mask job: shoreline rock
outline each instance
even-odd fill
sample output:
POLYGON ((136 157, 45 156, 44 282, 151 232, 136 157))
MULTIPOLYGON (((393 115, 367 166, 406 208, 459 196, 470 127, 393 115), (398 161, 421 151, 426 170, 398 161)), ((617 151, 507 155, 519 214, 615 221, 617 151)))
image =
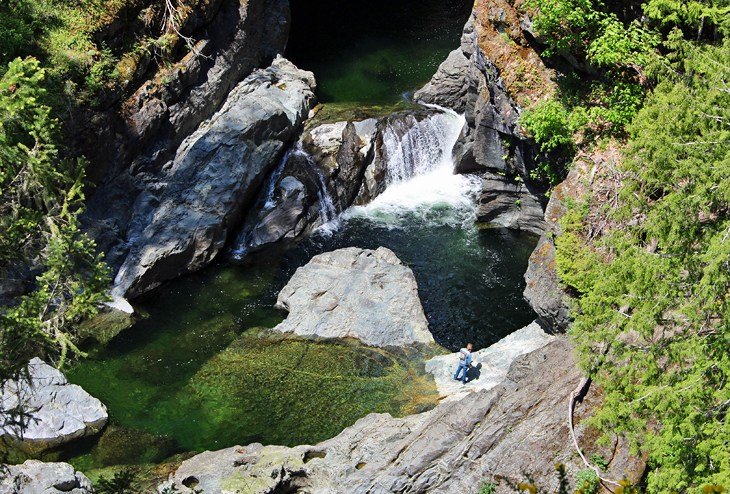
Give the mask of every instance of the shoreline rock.
POLYGON ((216 257, 241 219, 245 208, 255 198, 259 187, 278 161, 302 124, 314 99, 315 80, 313 74, 299 69, 286 59, 278 57, 269 68, 253 72, 229 94, 225 104, 210 120, 205 122, 181 144, 174 159, 167 167, 165 175, 143 201, 138 201, 131 224, 138 224, 138 230, 130 232, 131 248, 115 279, 115 294, 132 299, 158 286, 165 281, 204 267, 216 257))
POLYGON ((24 378, 4 383, 0 400, 0 409, 9 410, 20 407, 27 416, 21 417, 24 424, 22 430, 16 420, 8 416, 2 417, 3 424, 0 428, 0 436, 23 452, 34 455, 82 437, 96 434, 103 428, 108 419, 107 409, 100 401, 90 395, 78 385, 70 384, 61 372, 38 358, 34 358, 28 363, 28 379, 24 378))
MULTIPOLYGON (((522 483, 528 476, 543 489, 550 491, 557 489, 556 462, 565 465, 569 480, 585 467, 575 451, 568 428, 566 412, 570 394, 583 379, 573 355, 573 348, 565 338, 558 337, 539 349, 517 358, 500 384, 487 391, 471 393, 461 399, 442 402, 432 411, 400 418, 374 413, 361 419, 334 438, 312 446, 306 445, 292 447, 251 445, 204 453, 188 460, 158 490, 173 484, 184 494, 192 492, 189 487, 205 486, 206 492, 223 492, 246 488, 246 492, 258 493, 301 490, 307 492, 360 494, 371 493, 477 493, 484 482, 495 481, 498 494, 512 492, 503 479, 522 483)), ((611 459, 606 474, 619 479, 625 474, 637 481, 645 465, 644 460, 630 456, 626 442, 620 440, 615 447, 602 449, 595 444, 595 432, 582 423, 600 401, 593 390, 576 409, 576 438, 586 454, 597 453, 611 459)))
POLYGON ((535 322, 514 332, 490 346, 473 353, 472 369, 469 370, 467 386, 452 378, 458 362, 458 352, 446 355, 440 355, 432 358, 425 363, 425 369, 434 376, 441 398, 448 400, 458 400, 471 393, 483 390, 489 390, 497 386, 506 378, 512 363, 520 356, 529 353, 550 343, 555 337, 546 333, 539 323, 535 322))
POLYGON ((76 471, 73 466, 67 463, 46 463, 36 460, 28 460, 20 465, 7 465, 3 466, 6 470, 0 473, 0 494, 59 494, 63 493, 78 494, 93 494, 94 490, 90 481, 83 473, 76 471))
POLYGON ((411 269, 404 265, 391 250, 383 247, 373 250, 351 247, 314 256, 309 263, 298 269, 287 284, 278 295, 276 307, 289 312, 287 318, 273 329, 284 332, 292 332, 300 336, 330 338, 355 338, 370 346, 382 347, 418 344, 430 344, 434 343, 418 294, 417 284, 411 269))

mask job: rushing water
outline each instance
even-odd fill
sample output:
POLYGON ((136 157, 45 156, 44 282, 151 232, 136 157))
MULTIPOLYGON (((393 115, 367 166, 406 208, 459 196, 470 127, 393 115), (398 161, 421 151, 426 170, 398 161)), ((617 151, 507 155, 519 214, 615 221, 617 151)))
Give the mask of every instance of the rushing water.
POLYGON ((473 4, 471 0, 374 0, 355 2, 344 2, 340 0, 291 0, 292 29, 286 55, 300 67, 313 71, 317 77, 320 100, 328 102, 390 103, 399 100, 403 93, 413 91, 428 81, 448 53, 458 45, 461 32, 473 4))
POLYGON ((312 443, 330 437, 368 412, 412 413, 434 405, 433 382, 424 377, 417 362, 404 355, 350 344, 313 342, 271 336, 256 328, 271 328, 283 318, 273 307, 277 295, 296 269, 320 253, 348 246, 367 248, 388 247, 413 269, 432 334, 438 343, 452 351, 471 341, 480 349, 530 322, 534 316, 522 297, 523 275, 535 238, 503 229, 480 229, 475 226, 475 195, 481 183, 477 177, 454 175, 451 151, 465 120, 460 115, 447 111, 385 129, 382 150, 387 166, 387 190, 368 205, 350 208, 336 220, 324 193, 319 197, 326 226, 293 246, 275 248, 247 257, 243 265, 220 264, 167 285, 141 301, 138 309, 149 316, 113 340, 109 346, 74 366, 68 377, 108 405, 113 425, 87 453, 72 459, 80 467, 95 467, 112 463, 158 461, 174 451, 212 449, 257 441, 269 444, 312 443))

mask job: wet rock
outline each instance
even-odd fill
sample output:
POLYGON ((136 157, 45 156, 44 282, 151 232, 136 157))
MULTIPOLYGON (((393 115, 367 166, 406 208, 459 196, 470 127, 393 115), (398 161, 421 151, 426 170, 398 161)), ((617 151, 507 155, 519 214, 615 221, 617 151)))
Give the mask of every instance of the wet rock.
POLYGON ((544 213, 540 194, 532 193, 526 183, 521 179, 510 179, 506 176, 494 173, 485 172, 483 176, 482 191, 478 199, 477 220, 483 222, 491 223, 518 230, 528 231, 540 235, 545 229, 544 213))
POLYGON ((440 396, 452 400, 461 399, 466 394, 482 390, 489 390, 500 384, 506 377, 512 363, 520 356, 531 352, 551 342, 554 338, 546 333, 539 323, 535 322, 518 330, 488 347, 472 353, 472 367, 468 373, 468 384, 464 385, 452 377, 458 364, 458 353, 437 356, 427 361, 425 365, 426 371, 433 375, 438 387, 440 396))
POLYGON ((304 184, 293 176, 286 176, 277 184, 273 200, 274 208, 260 212, 260 218, 255 226, 251 231, 246 241, 246 251, 254 251, 284 239, 294 238, 301 234, 306 225, 303 218, 308 206, 307 195, 307 190, 304 184))
POLYGON ((108 418, 106 407, 97 399, 91 396, 78 385, 70 384, 61 372, 36 357, 29 362, 27 377, 6 382, 3 386, 0 404, 0 410, 10 410, 20 406, 24 413, 22 419, 23 427, 9 416, 2 417, 2 426, 0 430, 0 437, 30 454, 36 454, 76 439, 98 433, 106 423, 108 418))
MULTIPOLYGON (((414 95, 417 101, 442 105, 465 114, 467 125, 453 152, 458 173, 483 173, 485 181, 480 198, 480 221, 492 222, 510 228, 527 230, 540 234, 544 227, 541 218, 543 211, 543 191, 538 184, 533 184, 530 176, 538 149, 533 139, 523 133, 519 125, 520 107, 512 98, 503 81, 495 61, 485 54, 480 43, 484 28, 477 20, 476 10, 465 27, 460 48, 452 52, 428 84, 414 95), (514 181, 515 176, 520 178, 519 184, 514 181)), ((490 14, 491 25, 505 22, 505 9, 495 7, 490 14)))
POLYGON ((317 255, 306 265, 298 269, 278 296, 276 307, 288 311, 287 319, 277 326, 276 330, 311 337, 336 338, 356 338, 368 345, 381 347, 410 345, 417 343, 427 344, 433 342, 418 294, 415 278, 410 268, 402 264, 392 251, 382 246, 376 250, 361 249, 352 247, 317 255))
POLYGON ((92 494, 94 491, 88 478, 80 472, 75 471, 74 467, 66 463, 46 463, 35 460, 27 460, 23 464, 2 466, 6 470, 0 471, 0 494, 59 494, 63 493, 76 494, 92 494))
MULTIPOLYGON (((215 462, 203 462, 213 466, 199 469, 187 468, 174 474, 173 479, 180 482, 194 477, 209 486, 250 485, 253 492, 291 491, 345 493, 477 493, 485 481, 495 481, 498 493, 513 492, 504 481, 521 482, 528 477, 548 492, 557 490, 556 463, 564 464, 570 480, 585 467, 575 451, 569 431, 566 412, 570 394, 582 380, 571 346, 566 339, 557 338, 541 348, 516 359, 502 382, 490 390, 471 393, 461 399, 443 402, 429 412, 396 419, 387 414, 369 414, 337 436, 314 446, 299 446, 292 448, 250 446, 251 450, 234 448, 206 454, 206 458, 215 457, 215 462), (272 463, 272 456, 279 460, 272 463)), ((582 421, 600 401, 590 394, 576 409, 576 438, 586 454, 599 451, 594 443, 595 433, 583 425, 582 421)), ((643 459, 630 457, 625 442, 619 442, 608 468, 607 476, 618 478, 629 471, 636 480, 636 473, 643 470, 643 459)))
POLYGON ((267 174, 274 168, 305 118, 314 98, 315 81, 312 73, 300 70, 284 58, 277 58, 268 69, 255 71, 234 89, 221 109, 181 144, 174 159, 169 165, 159 189, 159 204, 151 211, 145 206, 136 215, 149 220, 136 238, 115 279, 116 292, 131 299, 154 288, 163 282, 207 265, 218 253, 241 218, 242 210, 251 202, 267 174))

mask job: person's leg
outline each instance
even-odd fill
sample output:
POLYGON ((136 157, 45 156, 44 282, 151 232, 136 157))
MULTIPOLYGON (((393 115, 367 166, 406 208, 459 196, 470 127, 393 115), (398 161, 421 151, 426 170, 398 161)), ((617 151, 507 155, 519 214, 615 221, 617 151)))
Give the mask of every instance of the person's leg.
POLYGON ((458 380, 461 378, 459 377, 462 371, 465 370, 464 365, 461 363, 460 362, 454 375, 454 379, 457 380, 458 380))
POLYGON ((462 383, 465 384, 467 383, 468 369, 468 368, 465 364, 464 367, 462 379, 462 383))

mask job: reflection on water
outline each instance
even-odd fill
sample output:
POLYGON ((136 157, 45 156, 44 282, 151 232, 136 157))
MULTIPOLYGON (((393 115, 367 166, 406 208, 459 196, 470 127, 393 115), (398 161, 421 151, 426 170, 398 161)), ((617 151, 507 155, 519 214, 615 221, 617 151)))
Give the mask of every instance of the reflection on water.
POLYGON ((376 0, 352 2, 337 0, 291 0, 292 28, 286 55, 300 67, 314 72, 317 78, 319 98, 325 102, 346 102, 389 103, 399 100, 403 93, 415 90, 429 80, 438 66, 452 49, 458 46, 462 29, 468 17, 473 2, 466 0, 376 0))

